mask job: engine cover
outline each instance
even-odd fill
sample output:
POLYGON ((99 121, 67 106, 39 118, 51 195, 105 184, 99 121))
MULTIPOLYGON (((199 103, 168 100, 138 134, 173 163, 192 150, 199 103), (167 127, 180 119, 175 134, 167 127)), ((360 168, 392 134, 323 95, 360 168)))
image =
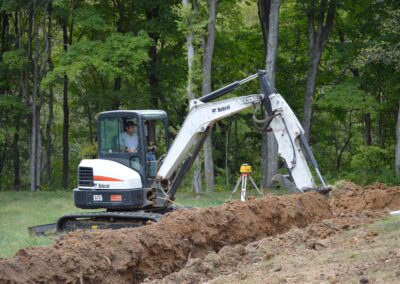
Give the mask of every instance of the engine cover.
POLYGON ((81 189, 115 189, 119 190, 126 189, 135 189, 142 188, 142 182, 139 173, 132 169, 115 161, 100 159, 84 159, 79 163, 78 178, 78 187, 81 189))
POLYGON ((138 172, 126 166, 114 161, 99 159, 81 160, 78 172, 78 188, 74 189, 74 198, 75 206, 79 208, 86 209, 104 208, 116 210, 127 209, 137 209, 152 206, 152 202, 147 197, 152 195, 150 189, 143 188, 141 178, 138 172))

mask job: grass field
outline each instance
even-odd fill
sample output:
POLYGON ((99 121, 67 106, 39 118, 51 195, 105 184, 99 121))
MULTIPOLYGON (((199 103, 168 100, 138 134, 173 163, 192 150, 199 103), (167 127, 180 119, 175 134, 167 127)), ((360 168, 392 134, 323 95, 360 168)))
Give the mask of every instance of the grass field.
MULTIPOLYGON (((54 236, 40 237, 30 237, 27 228, 31 226, 53 223, 61 216, 67 213, 84 211, 76 208, 73 203, 72 192, 59 191, 51 192, 38 192, 34 193, 26 191, 21 192, 0 192, 0 200, 1 204, 0 211, 0 257, 11 257, 20 249, 35 246, 45 246, 54 243, 54 236)), ((230 192, 225 192, 209 194, 204 194, 199 198, 195 198, 191 193, 178 193, 176 202, 181 205, 198 207, 213 206, 222 204, 230 196, 230 192)), ((238 193, 233 197, 236 199, 240 198, 238 193)))

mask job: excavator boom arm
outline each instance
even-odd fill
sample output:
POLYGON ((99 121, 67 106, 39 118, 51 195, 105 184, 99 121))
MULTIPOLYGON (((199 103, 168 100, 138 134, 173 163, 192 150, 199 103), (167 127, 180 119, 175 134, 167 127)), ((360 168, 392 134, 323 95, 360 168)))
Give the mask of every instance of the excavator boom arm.
POLYGON ((292 190, 302 192, 309 189, 316 189, 316 184, 308 164, 307 160, 311 163, 322 185, 327 185, 319 171, 318 165, 305 138, 303 129, 295 114, 282 96, 271 89, 264 70, 259 72, 244 79, 230 84, 203 97, 190 101, 190 110, 178 134, 157 173, 157 183, 164 189, 172 189, 169 195, 172 199, 179 184, 199 152, 200 148, 213 125, 219 120, 235 114, 252 106, 263 104, 268 122, 268 130, 272 130, 278 144, 278 156, 283 159, 293 181, 292 190), (241 85, 256 78, 260 79, 261 94, 256 94, 228 99, 216 102, 211 102, 241 85), (174 180, 170 180, 180 166, 180 171, 174 180))
POLYGON ((161 181, 170 179, 173 174, 187 156, 192 147, 201 141, 202 133, 206 132, 214 124, 219 120, 232 115, 250 107, 260 104, 264 97, 262 94, 255 94, 246 96, 233 98, 211 103, 205 103, 199 100, 194 100, 190 101, 190 110, 180 130, 157 173, 157 179, 161 181))

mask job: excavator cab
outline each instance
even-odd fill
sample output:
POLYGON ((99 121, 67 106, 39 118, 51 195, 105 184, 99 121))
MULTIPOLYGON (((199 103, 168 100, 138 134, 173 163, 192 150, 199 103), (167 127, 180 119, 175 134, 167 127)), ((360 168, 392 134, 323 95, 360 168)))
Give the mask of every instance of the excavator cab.
POLYGON ((98 138, 98 158, 108 160, 115 161, 128 167, 136 171, 140 174, 143 184, 149 187, 155 178, 156 168, 156 160, 169 149, 168 120, 167 114, 163 111, 157 110, 137 110, 135 111, 112 111, 100 113, 97 120, 98 138), (128 146, 125 141, 126 136, 133 141, 135 147, 133 151, 128 146), (133 125, 133 135, 127 134, 128 125, 133 125))
POLYGON ((109 210, 136 209, 154 206, 154 194, 151 188, 157 172, 157 163, 168 150, 170 146, 168 127, 168 118, 166 112, 159 110, 120 110, 100 113, 97 120, 98 158, 82 160, 78 169, 78 188, 74 189, 74 199, 76 207, 85 209, 94 208, 105 208, 109 210), (127 143, 127 139, 132 139, 127 143))

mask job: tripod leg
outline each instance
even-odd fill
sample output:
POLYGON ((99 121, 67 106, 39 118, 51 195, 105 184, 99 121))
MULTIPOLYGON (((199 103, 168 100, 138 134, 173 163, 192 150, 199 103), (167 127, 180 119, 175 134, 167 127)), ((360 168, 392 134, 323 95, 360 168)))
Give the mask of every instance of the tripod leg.
POLYGON ((230 193, 232 194, 236 193, 237 190, 239 186, 242 179, 241 178, 240 176, 232 192, 230 193))
POLYGON ((252 184, 256 189, 260 195, 263 195, 263 192, 260 190, 251 176, 249 176, 250 180, 252 184))
POLYGON ((242 175, 242 182, 241 197, 241 201, 245 201, 246 195, 246 189, 247 179, 247 175, 242 175))

